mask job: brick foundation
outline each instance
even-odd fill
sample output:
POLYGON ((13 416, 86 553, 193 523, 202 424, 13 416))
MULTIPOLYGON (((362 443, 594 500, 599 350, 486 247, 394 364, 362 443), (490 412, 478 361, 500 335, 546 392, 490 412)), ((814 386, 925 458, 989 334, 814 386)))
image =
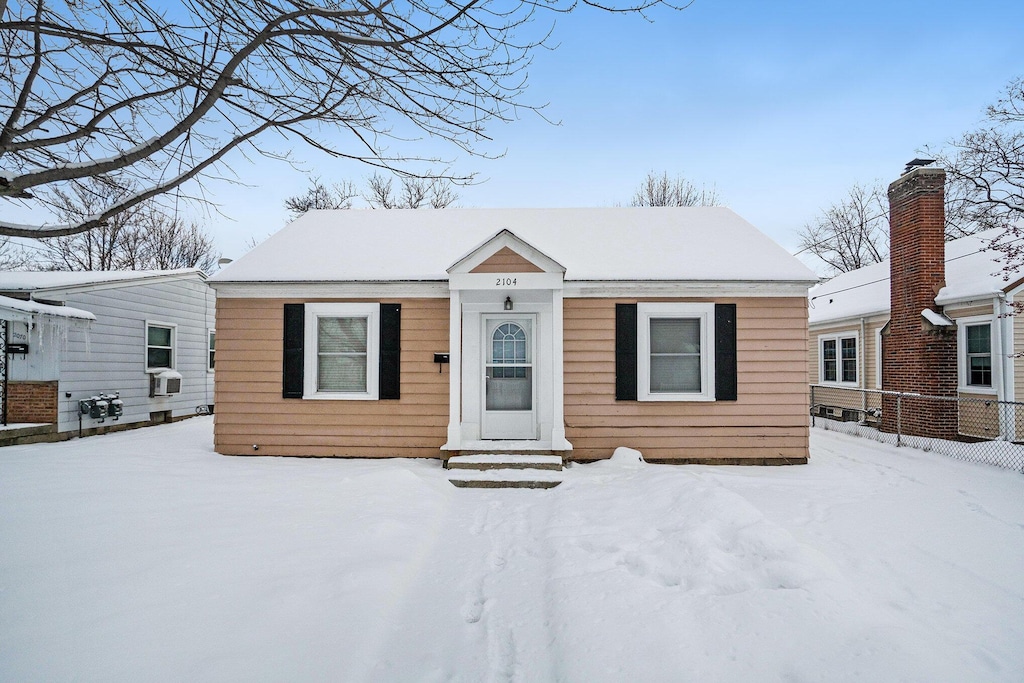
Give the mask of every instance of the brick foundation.
POLYGON ((9 424, 24 423, 56 423, 58 416, 58 381, 13 381, 7 383, 7 420, 9 424))
MULTIPOLYGON (((890 207, 890 246, 891 282, 890 321, 883 333, 882 388, 887 391, 912 392, 928 396, 955 397, 957 392, 956 328, 934 328, 923 319, 922 310, 927 309, 942 313, 933 300, 945 283, 944 198, 945 172, 938 168, 916 168, 890 185, 888 192, 890 207)), ((946 439, 957 438, 957 404, 953 401, 929 401, 904 399, 901 408, 901 429, 903 434, 946 439)), ((897 423, 896 397, 884 396, 881 431, 895 432, 897 423)))

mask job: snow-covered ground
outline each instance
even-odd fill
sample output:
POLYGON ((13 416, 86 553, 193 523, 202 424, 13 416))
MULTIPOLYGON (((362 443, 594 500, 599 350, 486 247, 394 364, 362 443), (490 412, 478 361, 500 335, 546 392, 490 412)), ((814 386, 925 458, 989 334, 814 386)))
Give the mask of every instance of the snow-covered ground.
POLYGON ((212 452, 210 417, 182 423, 62 443, 0 449, 0 680, 153 681, 1016 681, 1024 679, 1024 475, 927 453, 815 430, 810 465, 799 467, 679 467, 608 462, 570 467, 564 484, 549 491, 456 489, 436 462, 225 458, 212 452))

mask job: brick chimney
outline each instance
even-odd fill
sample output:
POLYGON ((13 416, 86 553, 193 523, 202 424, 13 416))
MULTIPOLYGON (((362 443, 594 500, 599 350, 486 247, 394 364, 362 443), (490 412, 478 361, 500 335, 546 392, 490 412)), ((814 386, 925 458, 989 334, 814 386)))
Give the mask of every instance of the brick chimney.
MULTIPOLYGON (((944 196, 945 173, 941 168, 917 167, 910 170, 889 186, 890 220, 890 320, 883 334, 882 367, 882 388, 887 391, 913 392, 928 396, 955 397, 957 393, 956 329, 952 326, 936 326, 927 321, 921 313, 926 309, 942 314, 934 299, 945 283, 944 196)), ((948 439, 956 437, 958 411, 956 402, 903 398, 901 408, 901 429, 903 434, 948 439)), ((896 400, 886 396, 883 402, 882 430, 896 432, 896 400)))

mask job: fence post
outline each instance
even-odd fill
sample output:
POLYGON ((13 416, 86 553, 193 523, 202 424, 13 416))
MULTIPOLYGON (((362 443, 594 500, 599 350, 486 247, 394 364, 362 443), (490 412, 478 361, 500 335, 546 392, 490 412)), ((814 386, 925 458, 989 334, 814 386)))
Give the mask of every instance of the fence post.
POLYGON ((816 405, 815 400, 815 386, 811 384, 810 391, 810 403, 811 425, 812 427, 816 427, 815 413, 814 406, 816 405))
POLYGON ((896 447, 900 447, 901 443, 901 437, 902 427, 901 423, 902 413, 902 393, 897 393, 897 438, 896 447))

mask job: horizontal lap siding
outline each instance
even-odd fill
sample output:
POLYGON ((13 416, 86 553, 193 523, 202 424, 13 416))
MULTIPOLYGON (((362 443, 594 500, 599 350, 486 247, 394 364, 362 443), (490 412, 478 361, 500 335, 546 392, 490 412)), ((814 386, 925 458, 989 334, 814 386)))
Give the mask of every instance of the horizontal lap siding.
POLYGON ((807 307, 804 297, 737 299, 737 346, 738 400, 714 402, 640 402, 615 400, 615 304, 637 302, 623 299, 565 299, 564 306, 565 417, 567 437, 573 445, 573 459, 588 460, 609 457, 617 445, 637 448, 650 460, 693 460, 750 461, 807 458, 808 442, 807 307))
POLYGON ((440 373, 433 359, 434 352, 448 352, 448 299, 387 299, 389 303, 402 303, 401 344, 401 400, 353 401, 282 399, 283 304, 304 302, 281 299, 219 299, 217 303, 217 347, 215 447, 220 454, 253 455, 253 444, 258 444, 260 455, 379 457, 439 457, 439 448, 445 442, 448 419, 448 370, 440 373))

